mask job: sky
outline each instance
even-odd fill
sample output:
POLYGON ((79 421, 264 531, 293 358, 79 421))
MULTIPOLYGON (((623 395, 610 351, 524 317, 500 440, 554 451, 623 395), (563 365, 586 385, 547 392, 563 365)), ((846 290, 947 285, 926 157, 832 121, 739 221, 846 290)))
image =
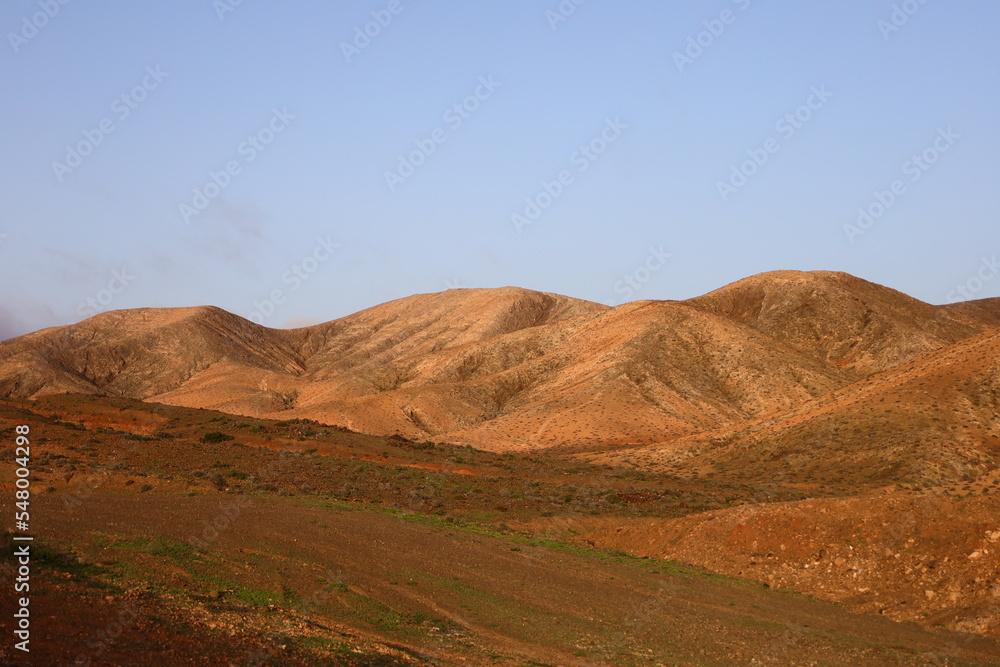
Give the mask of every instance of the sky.
POLYGON ((147 4, 118 0, 9 0, 0 7, 1 160, 0 165, 0 339, 122 308, 215 305, 269 327, 292 327, 327 321, 396 298, 459 287, 517 286, 615 305, 635 299, 687 299, 759 272, 783 269, 844 271, 935 304, 1000 296, 1000 219, 998 93, 1000 4, 968 0, 839 0, 835 2, 720 0, 689 2, 582 0, 395 0, 279 3, 260 0, 179 0, 147 4))

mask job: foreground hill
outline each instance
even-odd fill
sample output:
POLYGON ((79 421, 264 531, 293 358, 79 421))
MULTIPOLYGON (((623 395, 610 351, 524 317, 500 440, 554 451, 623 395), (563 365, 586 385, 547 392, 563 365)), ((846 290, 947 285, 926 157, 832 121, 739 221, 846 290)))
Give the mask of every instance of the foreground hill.
POLYGON ((624 550, 640 557, 676 559, 729 575, 750 578, 773 588, 791 589, 841 605, 851 611, 979 634, 1000 635, 1000 584, 995 577, 1000 569, 1000 498, 983 496, 960 499, 939 495, 898 492, 853 498, 820 499, 748 505, 678 518, 602 518, 544 519, 533 522, 535 527, 600 548, 624 550))
MULTIPOLYGON (((874 284, 840 273, 776 272, 755 276, 690 301, 640 301, 613 308, 566 297, 514 288, 455 290, 400 299, 324 324, 296 330, 269 330, 213 307, 120 311, 103 314, 71 326, 48 329, 0 343, 0 397, 31 398, 66 392, 118 396, 260 417, 314 419, 364 432, 451 441, 496 449, 532 449, 555 446, 651 445, 721 431, 730 432, 814 406, 815 400, 849 395, 854 384, 1000 327, 1000 299, 938 308, 874 284)), ((958 347, 956 354, 995 354, 958 347)), ((993 432, 980 418, 977 428, 993 432)))
MULTIPOLYGON (((522 456, 358 434, 299 420, 273 421, 95 395, 60 395, 13 404, 0 400, 0 433, 12 458, 15 425, 29 425, 32 447, 32 664, 155 665, 638 665, 995 665, 1000 648, 996 608, 997 502, 986 497, 956 502, 920 493, 788 501, 799 495, 769 483, 731 485, 584 464, 555 450, 522 456), (662 557, 668 554, 739 576, 721 576, 662 557), (771 502, 741 506, 763 492, 771 502), (812 598, 787 591, 789 585, 813 593, 812 598)), ((0 467, 0 493, 13 494, 16 478, 12 466, 0 467)), ((17 568, 0 561, 0 585, 12 587, 17 568)), ((0 632, 11 633, 15 619, 4 613, 0 632)), ((0 548, 13 548, 9 531, 0 534, 0 548)))

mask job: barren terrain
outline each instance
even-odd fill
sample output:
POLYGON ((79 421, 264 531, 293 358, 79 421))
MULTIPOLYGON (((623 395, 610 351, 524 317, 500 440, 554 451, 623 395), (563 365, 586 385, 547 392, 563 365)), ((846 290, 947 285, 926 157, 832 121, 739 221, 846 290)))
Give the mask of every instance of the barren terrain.
MULTIPOLYGON (((722 558, 708 559, 711 570, 685 565, 716 549, 737 562, 744 542, 705 542, 664 560, 666 549, 622 538, 610 550, 599 535, 603 526, 641 530, 669 518, 696 523, 716 512, 745 512, 767 497, 762 516, 803 494, 782 484, 726 485, 583 463, 571 456, 497 454, 447 444, 377 438, 302 421, 278 422, 95 396, 67 395, 0 407, 6 438, 15 424, 30 424, 34 439, 33 664, 115 665, 178 664, 505 665, 875 665, 996 664, 995 625, 948 631, 955 609, 987 609, 979 588, 964 598, 940 597, 945 613, 904 624, 790 591, 801 583, 792 569, 761 585, 751 570, 732 578, 711 573, 736 569, 722 558)), ((775 564, 815 557, 780 525, 792 550, 775 564)), ((897 546, 910 558, 935 544, 897 546)), ((770 527, 755 550, 776 548, 770 527)), ((13 474, 0 481, 3 494, 13 490, 13 474)), ((8 592, 13 570, 3 568, 3 591, 8 592)), ((841 551, 831 547, 822 565, 840 558, 841 551)), ((844 535, 817 534, 816 539, 834 542, 844 535)))

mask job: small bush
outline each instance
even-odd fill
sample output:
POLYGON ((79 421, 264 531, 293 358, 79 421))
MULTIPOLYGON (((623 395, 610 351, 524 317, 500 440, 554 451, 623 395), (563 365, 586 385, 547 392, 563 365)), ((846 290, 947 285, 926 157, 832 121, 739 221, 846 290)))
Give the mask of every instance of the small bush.
POLYGON ((204 443, 218 443, 226 441, 233 440, 234 436, 215 431, 207 432, 199 439, 204 443))

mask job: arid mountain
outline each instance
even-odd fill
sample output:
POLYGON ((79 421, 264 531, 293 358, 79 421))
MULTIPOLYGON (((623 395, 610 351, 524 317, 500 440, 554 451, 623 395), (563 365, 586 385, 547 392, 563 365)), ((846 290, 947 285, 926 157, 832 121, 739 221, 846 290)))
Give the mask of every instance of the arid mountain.
MULTIPOLYGON (((513 288, 455 290, 400 299, 328 323, 297 330, 269 330, 213 307, 120 311, 99 315, 76 325, 49 329, 0 343, 0 395, 27 398, 67 392, 102 394, 262 417, 307 418, 364 432, 466 443, 490 449, 530 449, 555 446, 651 445, 659 460, 663 443, 684 442, 683 456, 704 453, 713 442, 782 448, 779 431, 796 443, 810 427, 809 435, 878 432, 909 442, 919 401, 905 400, 897 413, 848 408, 881 400, 898 406, 892 392, 919 392, 930 381, 943 424, 929 442, 951 435, 949 415, 961 415, 965 445, 988 446, 999 433, 987 414, 995 408, 989 362, 996 363, 995 335, 983 334, 1000 326, 1000 300, 934 307, 883 287, 841 273, 784 271, 758 275, 689 301, 640 301, 613 308, 560 296, 513 288), (967 385, 953 387, 938 366, 964 369, 978 379, 956 372, 967 385)), ((725 452, 731 461, 740 460, 737 452, 725 452)))
POLYGON ((957 306, 935 307, 891 289, 843 273, 779 271, 750 277, 688 302, 695 307, 742 322, 795 349, 860 377, 888 368, 982 332, 987 327, 1000 326, 1000 299, 957 306))
POLYGON ((974 480, 1000 468, 1000 330, 994 329, 806 402, 781 414, 651 446, 596 455, 595 460, 626 462, 648 469, 683 470, 717 474, 725 478, 800 481, 843 487, 894 482, 931 486, 974 480))
POLYGON ((285 333, 260 327, 239 317, 213 307, 170 309, 138 309, 100 314, 75 325, 47 329, 0 343, 0 394, 15 397, 31 397, 64 392, 95 393, 148 399, 188 381, 207 369, 223 364, 235 371, 262 371, 295 374, 303 370, 295 353, 285 340, 285 333))

